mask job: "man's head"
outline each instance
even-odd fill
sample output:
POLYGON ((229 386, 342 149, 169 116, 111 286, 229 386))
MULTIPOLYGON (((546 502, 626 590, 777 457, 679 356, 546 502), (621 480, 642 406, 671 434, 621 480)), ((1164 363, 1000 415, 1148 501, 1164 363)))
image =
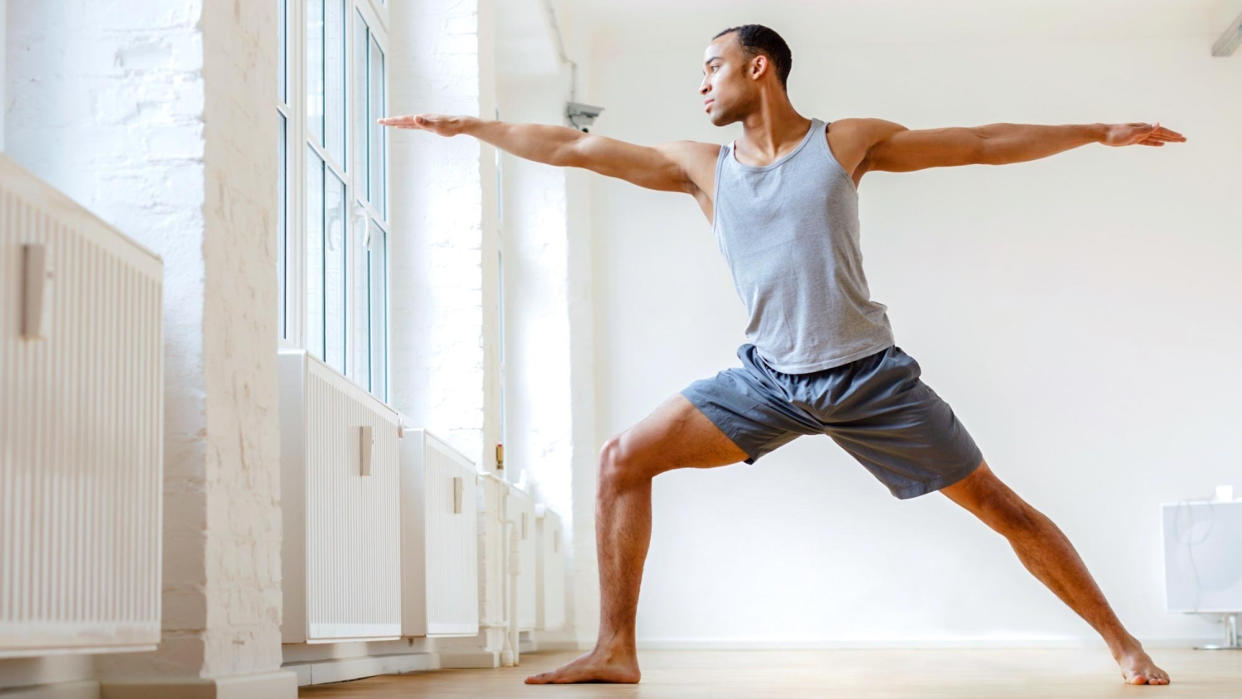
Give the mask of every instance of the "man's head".
POLYGON ((784 97, 792 60, 790 49, 784 40, 774 30, 762 25, 748 24, 722 30, 714 38, 704 53, 703 78, 698 91, 712 102, 705 106, 713 125, 722 126, 739 120, 756 108, 765 92, 784 97))

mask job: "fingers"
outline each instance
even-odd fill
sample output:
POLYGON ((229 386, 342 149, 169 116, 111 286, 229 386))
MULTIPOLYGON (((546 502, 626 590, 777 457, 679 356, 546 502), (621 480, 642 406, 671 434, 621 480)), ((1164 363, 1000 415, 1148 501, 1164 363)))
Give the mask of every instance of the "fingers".
POLYGON ((1148 139, 1156 139, 1164 141, 1171 141, 1182 142, 1186 141, 1185 137, 1181 134, 1165 127, 1160 126, 1158 121, 1151 129, 1150 133, 1144 137, 1148 139))
POLYGON ((429 122, 425 115, 407 115, 391 117, 383 117, 377 120, 378 124, 400 128, 423 128, 428 126, 429 122))
POLYGON ((1183 142, 1187 140, 1182 134, 1162 126, 1157 122, 1153 124, 1135 122, 1129 124, 1133 134, 1128 141, 1131 144, 1145 145, 1156 147, 1162 147, 1165 143, 1178 142, 1183 142))

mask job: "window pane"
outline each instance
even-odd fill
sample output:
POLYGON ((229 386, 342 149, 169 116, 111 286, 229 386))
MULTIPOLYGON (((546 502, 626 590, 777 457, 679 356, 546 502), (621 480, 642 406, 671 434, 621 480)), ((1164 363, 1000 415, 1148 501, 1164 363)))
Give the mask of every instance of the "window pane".
POLYGON ((342 373, 346 372, 345 362, 346 314, 345 310, 346 282, 346 212, 345 185, 330 169, 326 169, 324 179, 325 222, 324 283, 324 338, 325 348, 324 361, 342 373))
POLYGON ((387 299, 387 233, 371 220, 372 234, 370 258, 371 360, 371 392, 382 400, 387 401, 387 299))
POLYGON ((307 132, 317 142, 322 144, 324 135, 324 70, 323 66, 324 56, 324 0, 306 0, 306 100, 307 132))
POLYGON ((278 0, 278 24, 277 28, 278 38, 278 96, 281 103, 287 103, 287 0, 278 0))
POLYGON ((308 146, 306 150, 306 268, 305 273, 306 295, 306 348, 309 353, 320 358, 324 358, 324 200, 323 192, 324 180, 324 164, 314 149, 308 146))
MULTIPOLYGON (((383 218, 387 218, 385 198, 385 144, 386 136, 384 128, 377 124, 374 118, 367 121, 370 129, 369 150, 369 184, 368 191, 370 201, 378 210, 383 218)), ((384 76, 384 54, 372 36, 369 45, 369 72, 368 79, 369 97, 368 101, 370 113, 381 114, 385 113, 384 76)))
POLYGON ((325 0, 325 22, 324 35, 325 39, 324 70, 324 123, 325 133, 323 142, 327 152, 341 167, 345 167, 345 110, 346 106, 345 69, 345 22, 346 16, 344 0, 325 0))
POLYGON ((368 182, 369 167, 367 160, 369 150, 367 145, 368 125, 381 115, 371 115, 368 107, 367 96, 367 83, 368 65, 367 54, 369 35, 367 24, 361 14, 356 12, 353 62, 354 76, 352 83, 352 100, 357 114, 352 135, 353 141, 351 145, 354 164, 353 177, 355 195, 364 199, 368 198, 368 182))
POLYGON ((286 144, 287 132, 287 121, 284 115, 278 112, 279 126, 278 153, 278 213, 276 234, 277 238, 277 247, 276 260, 278 275, 278 338, 288 338, 286 306, 287 296, 287 204, 288 196, 286 144))

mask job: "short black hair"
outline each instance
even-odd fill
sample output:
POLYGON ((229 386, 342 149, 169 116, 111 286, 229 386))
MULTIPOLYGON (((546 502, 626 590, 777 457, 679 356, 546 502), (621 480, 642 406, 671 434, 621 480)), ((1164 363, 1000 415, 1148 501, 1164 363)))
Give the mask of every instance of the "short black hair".
POLYGON ((759 24, 746 24, 725 29, 714 36, 713 40, 732 32, 736 32, 739 43, 748 59, 752 58, 758 53, 764 53, 774 65, 782 87, 787 90, 787 79, 792 66, 792 56, 788 45, 778 33, 770 28, 759 24))

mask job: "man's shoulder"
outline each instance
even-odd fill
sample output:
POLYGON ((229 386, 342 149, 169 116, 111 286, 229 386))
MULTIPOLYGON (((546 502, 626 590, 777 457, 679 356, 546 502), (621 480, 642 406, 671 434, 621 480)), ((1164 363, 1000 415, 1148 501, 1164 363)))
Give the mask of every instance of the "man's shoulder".
POLYGON ((891 133, 906 129, 901 124, 880 118, 856 117, 850 117, 832 121, 829 126, 829 134, 837 131, 868 140, 881 140, 891 133))
POLYGON ((856 117, 836 120, 829 124, 827 136, 828 144, 844 168, 856 175, 856 179, 861 177, 861 173, 855 173, 858 167, 866 167, 865 162, 873 146, 888 138, 893 133, 904 130, 904 126, 891 121, 877 118, 862 118, 856 117))
POLYGON ((690 140, 681 140, 664 144, 658 147, 664 154, 680 166, 696 190, 711 191, 717 161, 722 145, 690 140))
POLYGON ((722 146, 721 144, 710 143, 690 140, 680 140, 662 144, 659 148, 668 154, 681 158, 700 158, 709 157, 714 159, 718 154, 722 146))

